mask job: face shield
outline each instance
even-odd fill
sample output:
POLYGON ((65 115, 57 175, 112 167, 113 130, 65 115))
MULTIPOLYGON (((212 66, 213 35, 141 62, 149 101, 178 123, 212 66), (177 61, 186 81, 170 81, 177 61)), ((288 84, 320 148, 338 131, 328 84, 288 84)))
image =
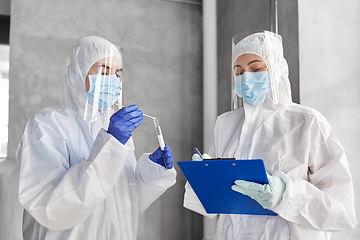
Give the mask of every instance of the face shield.
POLYGON ((63 92, 61 101, 61 105, 83 116, 83 119, 89 121, 96 121, 100 118, 104 121, 108 120, 114 112, 120 109, 122 105, 122 56, 117 46, 102 38, 95 36, 90 36, 79 39, 74 45, 70 53, 68 60, 68 68, 63 80, 63 92))
POLYGON ((111 116, 114 112, 120 109, 122 105, 122 65, 119 59, 113 56, 111 56, 99 60, 92 65, 87 74, 85 83, 86 93, 86 97, 87 103, 85 104, 84 119, 88 118, 87 114, 91 114, 91 119, 95 119, 98 113, 102 114, 107 113, 111 116))
POLYGON ((248 32, 246 32, 235 35, 232 39, 232 92, 231 96, 232 100, 231 107, 232 110, 236 109, 244 105, 243 101, 245 101, 251 105, 256 106, 264 104, 269 104, 274 107, 278 102, 278 81, 281 75, 281 71, 279 65, 279 58, 282 57, 282 48, 281 37, 274 33, 267 31, 248 32))

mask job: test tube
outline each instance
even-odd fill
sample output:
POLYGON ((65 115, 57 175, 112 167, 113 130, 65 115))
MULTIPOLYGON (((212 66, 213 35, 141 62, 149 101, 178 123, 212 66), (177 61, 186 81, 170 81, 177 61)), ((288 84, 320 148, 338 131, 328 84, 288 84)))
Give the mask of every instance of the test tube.
MULTIPOLYGON (((144 116, 149 118, 153 119, 155 128, 159 143, 161 150, 164 150, 165 144, 161 130, 158 119, 157 118, 144 113, 143 114, 144 116)), ((126 107, 124 106, 122 105, 122 107, 126 107)))
POLYGON ((156 117, 154 120, 154 124, 155 128, 159 143, 161 150, 164 150, 165 144, 161 130, 158 119, 156 117))

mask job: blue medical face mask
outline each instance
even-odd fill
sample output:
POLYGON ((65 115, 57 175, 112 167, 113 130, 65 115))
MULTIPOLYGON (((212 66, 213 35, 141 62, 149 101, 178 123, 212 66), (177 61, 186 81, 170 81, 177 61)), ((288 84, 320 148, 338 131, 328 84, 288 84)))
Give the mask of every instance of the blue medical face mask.
POLYGON ((250 105, 256 106, 263 103, 271 85, 270 75, 268 71, 263 71, 259 72, 245 72, 241 75, 235 76, 236 82, 236 91, 238 96, 246 100, 250 105))
POLYGON ((112 106, 117 100, 121 93, 121 86, 120 81, 115 74, 111 75, 88 75, 89 79, 90 85, 89 91, 86 93, 86 97, 89 102, 92 106, 97 98, 98 100, 98 109, 103 110, 108 108, 112 106))

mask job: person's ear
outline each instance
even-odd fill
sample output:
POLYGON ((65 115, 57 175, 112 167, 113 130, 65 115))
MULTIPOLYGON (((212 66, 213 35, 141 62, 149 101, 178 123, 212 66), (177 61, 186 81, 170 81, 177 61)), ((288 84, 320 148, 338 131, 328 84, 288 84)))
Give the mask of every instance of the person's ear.
POLYGON ((86 74, 85 88, 86 92, 88 92, 90 88, 89 76, 87 75, 86 74))

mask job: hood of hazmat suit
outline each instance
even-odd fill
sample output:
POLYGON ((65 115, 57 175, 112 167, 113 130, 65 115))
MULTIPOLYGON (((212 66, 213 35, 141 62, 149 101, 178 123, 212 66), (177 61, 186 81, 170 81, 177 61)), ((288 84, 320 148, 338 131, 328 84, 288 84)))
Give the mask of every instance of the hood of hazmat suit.
POLYGON ((68 68, 63 79, 61 105, 43 109, 29 119, 17 151, 17 159, 20 169, 19 192, 19 201, 25 207, 23 229, 24 239, 60 239, 115 239, 132 240, 136 239, 139 212, 140 214, 167 189, 175 183, 176 171, 172 169, 168 170, 150 160, 148 153, 144 154, 136 161, 132 137, 124 145, 111 135, 106 132, 111 114, 115 111, 111 107, 121 94, 119 80, 122 63, 121 55, 115 46, 107 40, 94 36, 79 39, 72 48, 68 61, 68 68), (94 67, 94 74, 90 74, 94 67))
MULTIPOLYGON (((96 121, 98 118, 109 119, 114 112, 110 105, 108 108, 100 109, 98 104, 95 103, 99 101, 100 95, 103 86, 109 82, 103 79, 107 75, 114 75, 118 73, 121 92, 121 82, 120 73, 122 70, 122 58, 120 53, 115 45, 102 38, 93 36, 80 39, 76 42, 71 51, 68 60, 68 68, 63 81, 61 103, 62 106, 69 109, 78 114, 83 115, 85 120, 89 120, 96 121), (83 80, 94 75, 97 81, 89 83, 91 88, 95 90, 94 99, 92 99, 92 105, 89 101, 87 91, 83 80), (95 74, 93 75, 89 73, 89 71, 95 63, 100 66, 95 66, 95 74)), ((117 100, 121 101, 121 94, 118 94, 117 100)), ((107 127, 108 122, 103 122, 104 127, 107 127)))
MULTIPOLYGON (((330 239, 331 231, 336 231, 354 228, 358 224, 355 216, 353 183, 344 149, 336 138, 328 122, 318 111, 293 103, 291 97, 290 82, 288 78, 288 66, 284 57, 281 37, 275 33, 264 31, 247 36, 233 46, 233 65, 237 58, 245 54, 253 54, 261 57, 265 63, 271 77, 271 86, 262 104, 254 106, 243 100, 243 107, 220 115, 217 119, 214 132, 214 143, 209 152, 210 157, 233 158, 241 160, 262 159, 268 174, 281 177, 286 186, 281 202, 272 209, 279 216, 267 216, 230 214, 220 214, 217 224, 215 239, 237 240, 242 239, 281 240, 330 239)), ((215 215, 208 215, 188 183, 184 199, 184 206, 206 216, 212 217, 215 215)))

